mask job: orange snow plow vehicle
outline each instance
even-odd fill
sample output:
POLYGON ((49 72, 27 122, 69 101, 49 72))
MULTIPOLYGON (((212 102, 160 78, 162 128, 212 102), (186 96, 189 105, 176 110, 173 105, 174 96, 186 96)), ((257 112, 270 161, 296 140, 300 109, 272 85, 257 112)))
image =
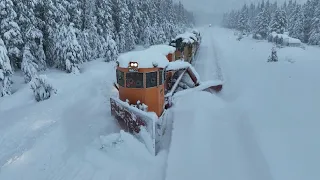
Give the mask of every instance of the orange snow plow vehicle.
POLYGON ((221 91, 222 87, 222 81, 217 81, 201 82, 198 74, 189 62, 175 59, 176 48, 168 45, 158 45, 152 46, 146 50, 130 52, 122 55, 118 58, 116 72, 117 82, 113 84, 118 91, 118 96, 110 98, 111 109, 111 113, 117 120, 122 129, 135 135, 138 139, 144 143, 151 154, 156 155, 159 149, 159 143, 165 132, 167 124, 166 112, 173 104, 172 97, 184 95, 191 91, 207 91, 211 93, 216 93, 221 91))

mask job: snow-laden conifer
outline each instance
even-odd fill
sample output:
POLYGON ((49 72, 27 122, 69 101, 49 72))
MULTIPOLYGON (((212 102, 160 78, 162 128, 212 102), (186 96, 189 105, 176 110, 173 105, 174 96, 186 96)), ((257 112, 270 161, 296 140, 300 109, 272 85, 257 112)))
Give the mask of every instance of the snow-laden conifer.
POLYGON ((36 59, 32 54, 30 51, 30 47, 29 46, 25 46, 23 53, 23 58, 21 66, 21 69, 24 75, 25 82, 28 83, 30 82, 32 78, 37 76, 37 73, 38 65, 35 63, 36 59))
POLYGON ((278 60, 277 51, 275 47, 272 47, 271 55, 269 56, 268 61, 269 62, 277 62, 278 60))
POLYGON ((47 77, 43 75, 39 75, 41 76, 35 76, 30 83, 31 89, 32 89, 34 94, 35 100, 39 102, 40 101, 46 100, 50 98, 55 92, 56 94, 56 89, 53 88, 53 87, 48 81, 47 77))
POLYGON ((9 57, 7 55, 7 50, 2 39, 0 37, 0 97, 4 96, 11 95, 11 77, 13 73, 11 66, 9 57))

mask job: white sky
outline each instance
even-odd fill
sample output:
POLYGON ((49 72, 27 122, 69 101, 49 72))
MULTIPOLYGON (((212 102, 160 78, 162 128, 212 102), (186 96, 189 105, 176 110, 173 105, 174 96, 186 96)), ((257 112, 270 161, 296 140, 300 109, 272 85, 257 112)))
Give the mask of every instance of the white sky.
MULTIPOLYGON (((259 2, 259 0, 180 0, 188 10, 194 11, 195 12, 199 11, 209 13, 222 13, 234 8, 235 7, 240 7, 242 6, 244 2, 259 2)), ((304 2, 307 0, 297 0, 297 2, 304 2)), ((276 1, 283 3, 285 0, 277 0, 276 1)), ((269 2, 273 2, 276 0, 269 0, 271 1, 269 2)), ((174 0, 174 1, 178 2, 179 0, 174 0)))

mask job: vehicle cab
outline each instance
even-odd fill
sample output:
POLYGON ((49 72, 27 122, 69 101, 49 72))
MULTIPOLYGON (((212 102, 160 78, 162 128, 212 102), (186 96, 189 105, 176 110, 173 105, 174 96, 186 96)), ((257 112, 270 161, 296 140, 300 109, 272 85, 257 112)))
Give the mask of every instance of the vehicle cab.
POLYGON ((124 54, 119 57, 117 63, 116 75, 117 81, 117 86, 119 93, 119 99, 130 104, 143 108, 144 111, 155 112, 159 116, 161 115, 164 109, 165 103, 165 97, 164 99, 166 84, 165 86, 165 81, 166 76, 165 72, 165 68, 169 63, 169 59, 172 61, 174 57, 175 48, 167 45, 160 45, 156 46, 152 46, 146 50, 130 52, 124 54))

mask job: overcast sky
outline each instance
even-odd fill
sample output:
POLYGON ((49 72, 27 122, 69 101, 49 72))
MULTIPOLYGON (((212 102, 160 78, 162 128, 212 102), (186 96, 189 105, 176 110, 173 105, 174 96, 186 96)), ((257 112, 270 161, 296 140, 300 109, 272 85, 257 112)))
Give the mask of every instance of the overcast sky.
MULTIPOLYGON (((240 7, 242 6, 244 2, 259 2, 259 0, 180 0, 188 10, 192 10, 196 12, 199 11, 200 11, 208 13, 222 13, 227 11, 235 7, 240 7)), ((297 2, 304 2, 307 0, 297 0, 297 2)), ((277 0, 276 1, 283 3, 285 0, 277 0)), ((269 0, 271 1, 269 2, 273 2, 276 0, 269 0)), ((173 0, 176 1, 180 1, 178 0, 173 0)))

